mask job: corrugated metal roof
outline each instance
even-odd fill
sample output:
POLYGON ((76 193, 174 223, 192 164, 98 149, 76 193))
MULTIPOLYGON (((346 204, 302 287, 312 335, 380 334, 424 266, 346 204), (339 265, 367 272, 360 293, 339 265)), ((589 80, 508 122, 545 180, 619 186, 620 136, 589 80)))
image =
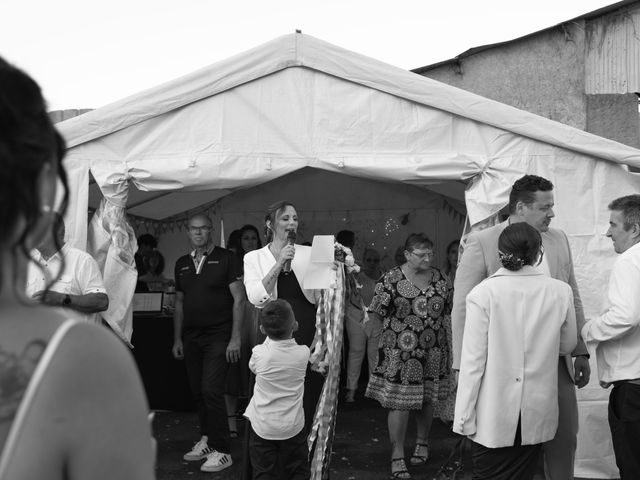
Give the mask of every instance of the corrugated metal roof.
POLYGON ((427 71, 449 64, 456 64, 462 59, 473 55, 483 51, 503 46, 515 42, 523 40, 530 37, 555 28, 562 27, 564 24, 581 20, 591 20, 605 15, 635 4, 640 5, 640 0, 623 0, 601 8, 538 31, 510 40, 481 46, 473 47, 457 56, 453 58, 411 70, 412 72, 420 74, 427 71))
POLYGON ((596 18, 588 24, 586 41, 585 74, 585 94, 622 94, 640 92, 640 38, 636 29, 640 22, 640 9, 633 11, 623 11, 618 15, 608 15, 604 18, 596 18))

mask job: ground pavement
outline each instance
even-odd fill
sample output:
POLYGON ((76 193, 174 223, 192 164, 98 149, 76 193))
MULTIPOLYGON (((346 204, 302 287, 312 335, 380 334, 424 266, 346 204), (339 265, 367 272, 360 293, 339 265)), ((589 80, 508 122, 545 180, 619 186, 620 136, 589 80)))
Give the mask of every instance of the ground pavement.
MULTIPOLYGON (((390 476, 390 452, 387 432, 386 413, 377 403, 367 399, 358 398, 355 404, 339 404, 336 433, 334 442, 330 476, 331 480, 387 480, 390 476)), ((205 473, 198 470, 202 462, 186 462, 181 458, 199 438, 195 413, 173 412, 157 412, 154 422, 154 432, 158 445, 157 480, 205 479, 210 480, 235 480, 240 478, 242 456, 241 451, 243 432, 238 439, 232 440, 232 454, 234 465, 221 472, 215 473, 205 473)), ((408 466, 415 480, 432 480, 448 456, 457 439, 441 421, 434 421, 430 438, 431 448, 431 458, 427 465, 419 467, 408 466)), ((411 454, 415 440, 415 424, 410 424, 406 449, 406 460, 411 454)), ((471 479, 471 474, 467 473, 461 479, 471 479)), ((540 474, 536 480, 545 478, 540 474)), ((245 426, 242 421, 240 430, 245 426)))

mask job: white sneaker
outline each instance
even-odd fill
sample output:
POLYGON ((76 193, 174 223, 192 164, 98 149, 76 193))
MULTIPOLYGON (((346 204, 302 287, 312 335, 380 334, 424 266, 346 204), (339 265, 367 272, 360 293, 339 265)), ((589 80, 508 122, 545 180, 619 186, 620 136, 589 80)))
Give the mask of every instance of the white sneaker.
POLYGON ((208 472, 215 472, 220 471, 234 465, 230 454, 223 453, 213 450, 212 453, 208 454, 206 462, 204 462, 200 469, 201 471, 208 472))
POLYGON ((187 461, 198 461, 204 459, 208 455, 215 451, 208 447, 207 440, 206 438, 203 438, 196 443, 195 443, 191 451, 190 451, 183 456, 183 459, 187 461))

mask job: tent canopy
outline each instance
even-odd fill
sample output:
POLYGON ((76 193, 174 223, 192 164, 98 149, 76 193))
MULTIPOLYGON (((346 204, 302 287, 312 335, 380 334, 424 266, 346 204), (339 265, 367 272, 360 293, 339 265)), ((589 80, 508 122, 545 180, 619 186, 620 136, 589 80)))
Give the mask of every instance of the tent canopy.
MULTIPOLYGON (((472 225, 492 215, 505 204, 505 196, 513 177, 559 160, 574 162, 587 157, 640 167, 640 151, 438 82, 343 49, 302 34, 290 34, 177 79, 58 124, 70 147, 67 166, 81 170, 89 168, 102 192, 113 201, 125 202, 129 180, 142 192, 129 199, 130 214, 162 219, 242 188, 251 187, 307 166, 362 177, 424 185, 456 180, 466 182, 480 175, 484 182, 474 182, 466 196, 469 217, 472 225)), ((87 204, 80 199, 80 209, 87 204)))
POLYGON ((640 150, 629 147, 389 65, 302 34, 291 34, 164 84, 58 124, 70 148, 65 161, 71 184, 71 210, 67 216, 67 230, 80 247, 85 246, 89 169, 108 204, 130 209, 130 213, 161 220, 241 189, 253 187, 307 167, 369 179, 413 184, 458 198, 465 183, 464 199, 471 226, 492 217, 507 204, 512 181, 526 173, 540 174, 554 182, 556 203, 554 224, 567 232, 577 253, 578 276, 597 287, 606 281, 607 268, 591 272, 594 262, 607 258, 610 247, 603 235, 608 219, 607 205, 616 196, 637 191, 638 179, 625 165, 640 167, 640 150), (458 188, 448 188, 454 180, 458 188))

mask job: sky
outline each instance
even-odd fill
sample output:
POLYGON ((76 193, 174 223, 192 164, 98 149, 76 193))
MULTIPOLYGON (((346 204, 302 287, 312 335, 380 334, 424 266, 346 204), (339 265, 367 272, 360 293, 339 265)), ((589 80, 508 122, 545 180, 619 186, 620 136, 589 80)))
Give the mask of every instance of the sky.
POLYGON ((120 0, 0 0, 0 56, 28 72, 42 87, 50 109, 96 108, 181 76, 299 29, 316 38, 405 69, 412 69, 452 58, 472 47, 510 40, 557 24, 614 3, 606 0, 438 0, 120 0))

